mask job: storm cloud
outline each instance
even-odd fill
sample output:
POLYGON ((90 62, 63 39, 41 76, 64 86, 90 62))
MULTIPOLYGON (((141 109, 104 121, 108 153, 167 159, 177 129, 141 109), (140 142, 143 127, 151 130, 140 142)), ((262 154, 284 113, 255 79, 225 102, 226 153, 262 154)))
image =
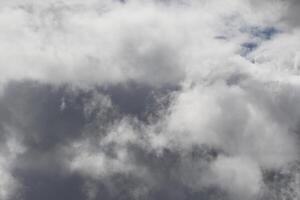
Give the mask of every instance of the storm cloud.
POLYGON ((85 0, 50 0, 40 1, 3 0, 0 4, 0 200, 95 200, 99 199, 186 200, 202 199, 211 200, 296 200, 300 199, 300 29, 300 3, 296 0, 209 0, 85 0))

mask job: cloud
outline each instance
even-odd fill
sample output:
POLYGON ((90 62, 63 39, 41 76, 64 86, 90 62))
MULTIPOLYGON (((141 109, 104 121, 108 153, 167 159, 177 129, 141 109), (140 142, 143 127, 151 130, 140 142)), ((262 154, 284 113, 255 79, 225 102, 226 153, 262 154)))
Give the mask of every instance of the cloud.
POLYGON ((234 198, 239 199, 241 198, 246 199, 252 199, 258 196, 260 192, 262 183, 261 177, 262 178, 261 172, 258 166, 250 160, 243 158, 233 158, 219 157, 212 165, 212 174, 208 181, 213 183, 210 184, 215 184, 220 185, 220 187, 233 193, 234 198))
POLYGON ((16 159, 18 155, 23 153, 26 149, 20 142, 15 132, 14 128, 10 127, 4 127, 3 131, 8 135, 5 139, 1 141, 0 166, 0 175, 2 182, 1 180, 0 187, 0 198, 6 200, 6 199, 15 198, 19 196, 20 195, 19 190, 21 186, 16 177, 14 177, 12 168, 15 165, 16 159))
POLYGON ((32 0, 22 1, 2 1, 0 8, 0 56, 0 86, 2 90, 0 97, 0 175, 3 180, 0 185, 0 198, 7 200, 19 198, 24 199, 149 199, 243 199, 248 200, 271 199, 288 196, 292 199, 298 199, 300 142, 299 75, 300 38, 296 12, 299 6, 296 0, 280 1, 275 0, 259 1, 240 0, 210 1, 183 0, 123 1, 90 0, 86 1, 50 0, 39 2, 32 0))
MULTIPOLYGON (((6 27, 2 38, 3 44, 1 50, 4 68, 0 80, 5 83, 10 80, 31 79, 54 83, 70 83, 81 86, 110 83, 117 83, 131 79, 157 86, 161 83, 173 83, 179 80, 182 76, 180 72, 179 61, 176 61, 178 52, 174 50, 178 44, 173 43, 174 39, 160 36, 167 34, 163 27, 170 19, 154 9, 148 7, 136 12, 143 12, 142 18, 136 18, 139 14, 133 14, 134 6, 126 6, 104 3, 109 11, 101 11, 102 6, 98 9, 91 9, 90 4, 73 3, 67 4, 56 2, 49 2, 40 4, 16 2, 2 7, 1 27, 6 27), (163 24, 159 22, 161 17, 152 18, 156 13, 166 20, 163 24), (7 16, 10 16, 9 23, 7 16), (148 77, 158 77, 155 79, 148 77), (153 25, 149 27, 148 23, 153 25)), ((173 34, 172 38, 176 37, 175 30, 173 34)))

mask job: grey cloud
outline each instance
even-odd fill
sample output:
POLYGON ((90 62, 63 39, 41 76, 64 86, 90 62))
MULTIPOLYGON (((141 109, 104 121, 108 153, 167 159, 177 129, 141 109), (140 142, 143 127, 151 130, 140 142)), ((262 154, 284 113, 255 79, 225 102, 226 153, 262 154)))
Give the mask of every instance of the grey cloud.
MULTIPOLYGON (((59 87, 54 87, 50 85, 33 81, 23 81, 19 82, 12 82, 7 85, 4 90, 0 100, 1 109, 6 112, 1 112, 1 123, 5 126, 13 126, 17 131, 17 137, 26 148, 26 151, 17 156, 17 159, 11 168, 15 178, 22 187, 15 194, 21 198, 28 199, 53 199, 51 198, 62 199, 68 198, 77 199, 87 199, 85 185, 90 181, 78 175, 73 175, 68 169, 68 161, 74 152, 70 152, 66 147, 71 143, 86 137, 92 140, 103 138, 110 126, 121 119, 122 116, 127 115, 147 120, 141 117, 147 112, 147 106, 155 106, 156 99, 155 94, 163 92, 155 88, 144 90, 145 87, 141 87, 130 83, 128 87, 117 86, 108 88, 98 88, 93 91, 77 91, 67 86, 59 87), (141 91, 141 99, 133 98, 139 95, 141 91), (61 107, 62 101, 65 103, 64 108, 61 107), (104 103, 108 101, 112 103, 104 103)), ((114 197, 108 186, 102 187, 99 195, 106 191, 107 195, 107 200, 114 197)), ((10 133, 5 132, 1 132, 2 138, 11 137, 10 133)), ((102 150, 112 156, 111 146, 102 150)), ((125 187, 124 192, 130 192, 125 187)), ((101 183, 95 182, 97 187, 101 183)), ((168 92, 167 88, 164 92, 168 92)))
POLYGON ((291 0, 287 1, 287 10, 285 14, 283 16, 283 20, 290 24, 293 28, 295 26, 298 27, 299 25, 300 14, 299 16, 300 2, 297 0, 291 0))
POLYGON ((253 0, 255 1, 250 1, 252 5, 254 5, 256 10, 257 9, 261 9, 265 10, 269 9, 273 7, 277 7, 278 11, 277 19, 286 26, 286 24, 289 28, 294 29, 299 27, 299 14, 300 4, 298 0, 269 0, 263 1, 253 0))
POLYGON ((210 1, 183 0, 151 1, 65 0, 29 1, 4 1, 0 6, 0 45, 0 145, 0 199, 8 200, 69 199, 85 199, 89 200, 104 199, 193 199, 226 200, 299 199, 300 111, 298 107, 299 97, 299 29, 296 21, 298 5, 296 1, 279 1, 275 0, 261 1, 238 0, 210 1))

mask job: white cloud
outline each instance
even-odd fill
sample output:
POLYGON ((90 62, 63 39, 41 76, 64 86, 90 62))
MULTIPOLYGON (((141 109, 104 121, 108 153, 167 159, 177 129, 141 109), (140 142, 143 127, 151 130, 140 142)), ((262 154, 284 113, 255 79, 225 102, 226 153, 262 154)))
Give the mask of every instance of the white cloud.
POLYGON ((168 6, 161 4, 142 1, 131 1, 125 4, 107 1, 88 1, 84 3, 77 1, 45 1, 41 2, 31 1, 11 1, 3 3, 0 11, 1 47, 1 72, 0 80, 5 83, 10 80, 31 79, 54 83, 70 83, 81 86, 93 84, 116 83, 128 80, 134 80, 157 86, 164 84, 175 84, 184 78, 185 72, 213 62, 221 62, 222 58, 233 57, 243 37, 238 30, 248 25, 264 25, 264 19, 273 19, 272 16, 264 15, 260 12, 254 14, 247 1, 228 1, 224 2, 213 1, 174 3, 168 6), (213 38, 219 36, 231 38, 230 42, 220 41, 213 38))
MULTIPOLYGON (((255 199, 259 193, 262 185, 262 170, 277 170, 299 160, 299 142, 295 133, 299 130, 300 109, 298 109, 299 99, 299 59, 300 45, 299 31, 297 25, 290 30, 293 20, 285 21, 296 14, 293 2, 233 0, 217 1, 174 1, 167 3, 156 1, 131 1, 124 3, 91 0, 87 1, 16 1, 4 1, 0 8, 0 56, 0 83, 4 84, 10 81, 17 81, 31 79, 56 85, 64 83, 81 87, 100 85, 120 84, 131 81, 160 88, 169 85, 181 86, 172 97, 170 106, 157 123, 146 125, 139 121, 129 120, 127 115, 107 131, 95 148, 88 138, 66 148, 74 153, 69 165, 71 170, 95 178, 109 176, 115 173, 141 173, 144 177, 145 170, 138 167, 128 149, 128 144, 134 143, 147 151, 161 152, 163 148, 178 152, 189 152, 195 146, 205 146, 220 151, 220 155, 215 160, 208 164, 211 175, 207 184, 217 185, 238 199, 255 199), (254 27, 259 28, 271 27, 279 28, 278 34, 268 40, 259 38, 247 30, 254 27), (250 50, 247 55, 243 55, 243 44, 254 42, 258 47, 250 50), (115 156, 108 156, 102 149, 114 145, 115 156), (288 15, 286 9, 292 12, 288 15)), ((99 95, 106 100, 93 102, 85 106, 87 114, 98 107, 112 108, 109 97, 99 95)), ((11 176, 7 168, 3 163, 0 172, 5 180, 0 188, 7 188, 11 183, 11 176)), ((0 194, 6 195, 7 189, 1 189, 0 194)))
POLYGON ((260 191, 263 184, 262 179, 262 175, 259 167, 256 163, 251 161, 246 158, 239 157, 231 158, 224 157, 220 157, 211 165, 211 174, 207 181, 217 185, 223 189, 228 191, 233 194, 234 199, 254 199, 259 197, 260 191))
POLYGON ((139 139, 135 131, 129 122, 124 119, 115 125, 113 125, 103 137, 97 141, 93 138, 82 141, 76 142, 72 145, 71 149, 66 150, 72 152, 73 157, 71 159, 69 164, 72 171, 82 173, 88 176, 98 179, 104 177, 110 176, 116 173, 138 173, 141 169, 135 165, 133 156, 128 152, 127 145, 131 143, 137 143, 139 139), (112 155, 107 155, 104 151, 107 147, 112 155), (93 142, 97 144, 95 147, 92 143, 93 142))
POLYGON ((8 200, 12 197, 18 196, 18 190, 21 186, 14 176, 13 176, 12 172, 14 165, 14 163, 18 155, 25 152, 25 147, 20 143, 19 139, 16 135, 13 128, 9 127, 5 127, 6 134, 10 135, 7 137, 5 142, 1 143, 0 156, 0 180, 1 178, 0 185, 0 198, 4 200, 8 200))

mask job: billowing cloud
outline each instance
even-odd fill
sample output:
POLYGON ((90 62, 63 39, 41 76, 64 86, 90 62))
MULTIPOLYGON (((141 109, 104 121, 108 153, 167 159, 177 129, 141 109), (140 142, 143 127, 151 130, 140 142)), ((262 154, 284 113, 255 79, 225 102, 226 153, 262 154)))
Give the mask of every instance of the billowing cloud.
POLYGON ((262 1, 238 0, 212 1, 180 0, 95 0, 81 1, 57 0, 35 1, 5 0, 0 3, 0 89, 0 199, 6 200, 19 199, 29 200, 72 199, 77 200, 114 199, 158 199, 259 200, 266 199, 277 200, 288 199, 295 200, 300 198, 300 110, 298 105, 300 101, 300 50, 299 3, 295 0, 270 0, 262 1))

